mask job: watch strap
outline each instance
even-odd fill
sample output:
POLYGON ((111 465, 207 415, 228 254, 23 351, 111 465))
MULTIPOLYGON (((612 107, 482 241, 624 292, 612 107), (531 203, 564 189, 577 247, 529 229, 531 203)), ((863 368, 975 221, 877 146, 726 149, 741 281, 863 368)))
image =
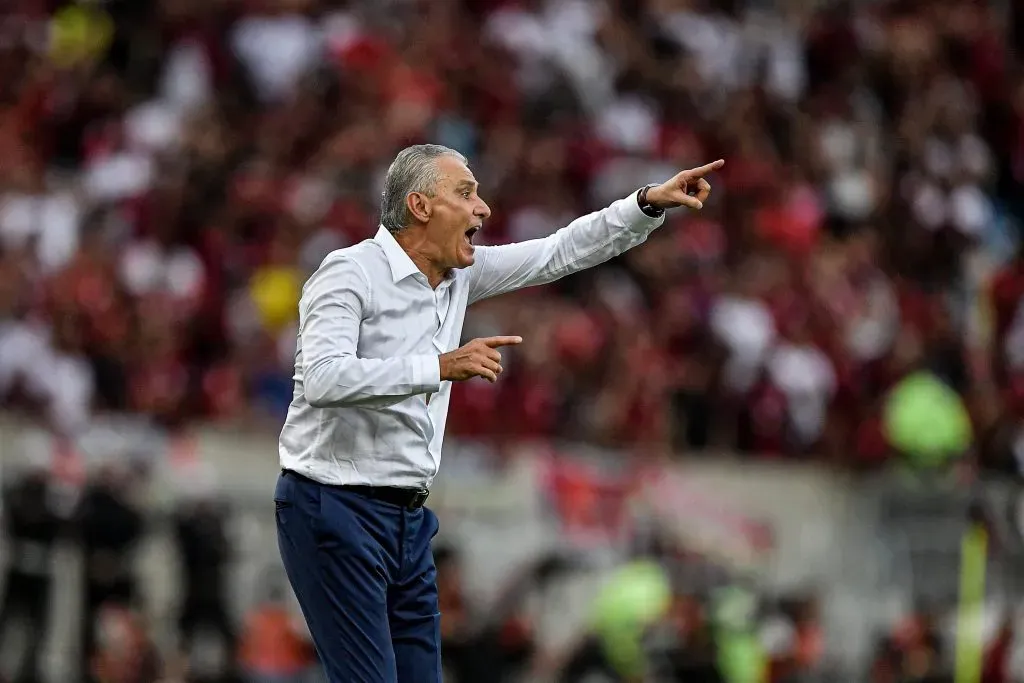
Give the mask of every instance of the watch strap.
POLYGON ((646 215, 653 218, 661 217, 665 213, 665 209, 658 208, 651 205, 647 199, 647 193, 650 188, 657 187, 658 183, 652 183, 640 188, 637 194, 637 199, 638 205, 642 212, 646 215))

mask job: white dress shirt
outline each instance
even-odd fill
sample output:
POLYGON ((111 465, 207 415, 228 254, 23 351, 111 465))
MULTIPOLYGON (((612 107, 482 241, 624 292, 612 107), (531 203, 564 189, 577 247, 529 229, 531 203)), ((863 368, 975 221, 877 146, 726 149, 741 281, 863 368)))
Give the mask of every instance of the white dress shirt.
POLYGON ((299 305, 299 332, 295 359, 294 396, 279 440, 280 465, 323 484, 410 487, 429 487, 438 471, 452 383, 440 380, 439 355, 459 348, 466 308, 474 302, 525 287, 544 284, 601 263, 642 243, 665 219, 649 217, 640 210, 634 193, 602 210, 580 218, 546 238, 500 246, 478 246, 473 266, 453 271, 435 290, 387 229, 381 227, 373 239, 330 253, 304 286, 299 305))

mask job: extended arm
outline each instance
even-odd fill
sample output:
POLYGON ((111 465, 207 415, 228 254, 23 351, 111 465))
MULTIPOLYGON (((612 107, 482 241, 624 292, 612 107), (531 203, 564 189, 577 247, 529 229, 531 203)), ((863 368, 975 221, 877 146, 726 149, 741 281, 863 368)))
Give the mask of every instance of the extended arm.
POLYGON ((572 273, 598 265, 644 242, 652 231, 664 222, 663 210, 683 206, 699 212, 710 195, 711 187, 705 176, 721 168, 725 161, 720 160, 700 167, 683 171, 661 185, 651 186, 644 191, 646 202, 651 208, 661 211, 662 215, 652 216, 640 209, 638 192, 615 202, 603 210, 581 217, 546 238, 502 246, 478 248, 476 261, 470 270, 469 303, 526 287, 549 283, 572 273))
POLYGON ((500 246, 478 248, 476 263, 471 267, 469 303, 527 287, 549 283, 568 275, 600 264, 644 242, 652 231, 663 223, 664 217, 652 218, 640 210, 635 193, 626 198, 615 202, 603 210, 578 218, 567 226, 544 238, 500 246))
POLYGON ((368 277, 360 266, 349 258, 341 257, 325 262, 307 283, 300 302, 299 365, 296 369, 296 378, 302 381, 306 399, 310 405, 319 408, 345 406, 384 407, 395 404, 414 396, 438 391, 440 387, 440 367, 437 355, 429 354, 381 359, 357 357, 360 324, 372 303, 371 287, 368 277))

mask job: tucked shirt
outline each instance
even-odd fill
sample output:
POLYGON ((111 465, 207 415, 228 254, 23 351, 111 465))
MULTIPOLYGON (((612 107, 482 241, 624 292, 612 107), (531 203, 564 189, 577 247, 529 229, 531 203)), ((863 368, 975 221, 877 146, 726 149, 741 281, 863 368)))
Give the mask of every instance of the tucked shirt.
POLYGON ((374 238, 330 253, 305 284, 299 304, 299 328, 295 364, 293 397, 279 441, 280 466, 325 484, 429 488, 438 472, 452 383, 441 380, 439 355, 459 348, 466 308, 475 302, 526 287, 544 284, 599 264, 642 243, 665 219, 649 217, 640 210, 634 193, 600 211, 581 217, 546 238, 499 246, 477 246, 473 266, 454 270, 434 289, 387 229, 380 228, 374 238))

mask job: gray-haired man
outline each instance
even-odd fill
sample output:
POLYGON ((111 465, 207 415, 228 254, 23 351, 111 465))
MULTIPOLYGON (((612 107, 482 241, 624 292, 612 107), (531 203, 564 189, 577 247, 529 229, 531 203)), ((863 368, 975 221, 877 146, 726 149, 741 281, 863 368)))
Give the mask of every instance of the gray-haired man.
POLYGON ((294 396, 280 439, 281 474, 275 494, 278 538, 284 564, 331 683, 440 683, 440 618, 430 542, 438 527, 437 517, 423 505, 438 469, 452 382, 481 377, 494 383, 502 371, 500 347, 522 342, 518 336, 477 339, 458 347, 467 305, 524 287, 543 284, 601 263, 641 243, 663 222, 665 209, 683 206, 699 211, 711 190, 704 176, 724 165, 721 161, 681 173, 663 184, 648 186, 598 212, 580 218, 547 238, 497 247, 474 246, 473 239, 491 213, 463 156, 437 144, 403 149, 388 170, 382 204, 382 225, 373 239, 330 254, 305 285, 301 299, 294 396))

